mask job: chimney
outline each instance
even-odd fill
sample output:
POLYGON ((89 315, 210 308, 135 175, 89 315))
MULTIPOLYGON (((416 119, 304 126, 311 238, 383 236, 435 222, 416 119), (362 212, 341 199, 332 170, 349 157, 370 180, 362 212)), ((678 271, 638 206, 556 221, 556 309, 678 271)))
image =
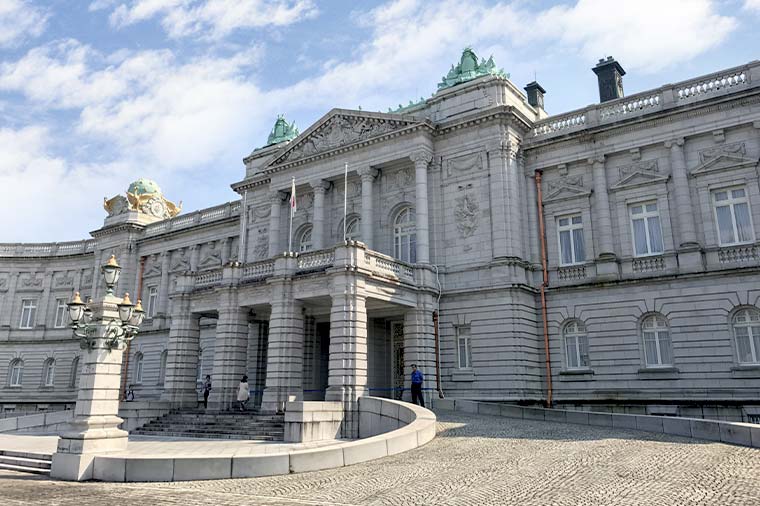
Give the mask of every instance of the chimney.
POLYGON ((544 95, 546 92, 535 80, 524 87, 526 91, 529 104, 535 108, 544 109, 544 95))
POLYGON ((624 97, 622 77, 626 72, 621 66, 613 57, 610 56, 605 59, 600 59, 598 63, 592 70, 597 75, 600 99, 600 103, 624 97))

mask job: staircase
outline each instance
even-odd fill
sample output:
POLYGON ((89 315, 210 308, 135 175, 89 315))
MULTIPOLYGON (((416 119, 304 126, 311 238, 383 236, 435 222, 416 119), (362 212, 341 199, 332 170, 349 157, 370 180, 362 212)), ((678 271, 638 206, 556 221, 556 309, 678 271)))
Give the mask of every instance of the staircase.
POLYGON ((0 450, 0 469, 45 475, 49 475, 51 467, 52 455, 13 451, 4 450, 0 450))
POLYGON ((137 435, 172 437, 243 440, 272 441, 282 441, 284 437, 284 415, 265 415, 252 412, 221 412, 211 413, 199 410, 171 412, 133 431, 132 434, 137 435))

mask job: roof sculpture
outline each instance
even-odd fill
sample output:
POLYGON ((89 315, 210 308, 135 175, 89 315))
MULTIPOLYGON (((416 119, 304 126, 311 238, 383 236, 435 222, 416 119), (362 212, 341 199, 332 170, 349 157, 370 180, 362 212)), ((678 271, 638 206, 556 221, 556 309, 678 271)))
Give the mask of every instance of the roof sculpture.
POLYGON ((492 75, 505 78, 510 76, 501 69, 497 69, 492 56, 487 60, 481 59, 479 64, 477 56, 470 47, 466 47, 463 51, 460 59, 460 63, 455 66, 453 64, 447 75, 442 77, 442 81, 438 84, 438 91, 487 75, 492 75))
POLYGON ((125 213, 129 211, 133 211, 160 219, 165 219, 173 217, 181 212, 181 202, 177 205, 165 198, 158 184, 150 179, 140 178, 129 185, 126 193, 126 197, 122 195, 118 195, 110 199, 104 198, 104 208, 108 213, 109 217, 125 213))
POLYGON ((283 115, 278 115, 277 119, 268 137, 267 146, 291 140, 298 136, 299 132, 298 128, 295 124, 295 122, 288 124, 283 115))

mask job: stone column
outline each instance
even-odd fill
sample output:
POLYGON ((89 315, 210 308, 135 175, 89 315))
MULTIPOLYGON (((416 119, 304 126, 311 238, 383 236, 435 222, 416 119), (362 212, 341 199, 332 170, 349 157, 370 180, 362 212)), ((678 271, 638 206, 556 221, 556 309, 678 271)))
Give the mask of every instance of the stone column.
POLYGON ((599 249, 597 253, 597 257, 604 257, 615 256, 612 237, 611 217, 604 161, 604 155, 594 158, 590 158, 588 162, 592 165, 593 171, 594 199, 594 208, 596 218, 593 231, 597 237, 597 242, 599 249))
POLYGON ((263 394, 261 410, 265 412, 277 412, 282 411, 286 402, 290 400, 301 401, 303 396, 302 380, 303 364, 303 349, 304 333, 302 303, 294 299, 293 286, 291 279, 274 279, 270 282, 272 299, 268 338, 266 380, 266 386, 263 394))
POLYGON ((489 180, 491 221, 492 253, 494 258, 511 256, 508 241, 509 235, 507 214, 508 188, 506 174, 507 161, 506 148, 505 144, 501 142, 492 142, 487 148, 489 167, 489 180))
MULTIPOLYGON (((436 382, 435 377, 435 341, 432 317, 434 302, 431 295, 419 295, 416 308, 408 310, 404 316, 404 362, 405 388, 410 388, 411 380, 411 365, 416 364, 419 370, 423 373, 424 378, 423 389, 435 389, 436 382)), ((426 406, 430 408, 431 390, 424 390, 423 394, 425 398, 426 406)), ((404 400, 411 401, 411 393, 408 389, 404 391, 404 400)))
POLYGON ((354 276, 343 273, 333 278, 333 284, 340 292, 332 295, 332 303, 330 321, 329 365, 328 386, 325 401, 342 401, 344 410, 344 422, 341 431, 342 437, 353 438, 358 437, 358 398, 367 394, 367 326, 366 297, 354 276))
POLYGON ((168 293, 169 291, 169 276, 171 252, 165 250, 162 254, 161 263, 161 274, 159 287, 158 314, 163 317, 167 316, 167 309, 169 297, 168 293))
POLYGON ((239 230, 238 253, 237 258, 240 263, 243 264, 247 263, 248 259, 248 245, 249 239, 248 220, 249 216, 248 197, 248 190, 245 190, 241 199, 240 212, 240 225, 239 230))
POLYGON ((117 427, 124 421, 118 417, 121 377, 122 349, 109 349, 107 345, 107 324, 119 322, 117 305, 122 299, 106 295, 100 302, 91 305, 95 330, 92 340, 92 347, 82 350, 82 370, 79 383, 74 419, 58 440, 57 451, 52 458, 51 477, 66 480, 82 481, 92 479, 95 455, 103 453, 126 450, 128 433, 117 427))
POLYGON ((321 180, 317 180, 310 183, 312 189, 314 194, 313 215, 312 224, 312 244, 314 250, 322 250, 325 246, 325 193, 329 185, 327 181, 321 180))
POLYGON ((670 149, 670 155, 671 171, 674 188, 677 219, 679 227, 679 237, 677 241, 680 248, 699 248, 696 236, 696 230, 694 218, 694 212, 692 207, 684 149, 684 138, 665 142, 665 146, 670 149))
POLYGON ((524 194, 521 190, 522 164, 521 162, 522 154, 518 154, 516 144, 510 141, 507 146, 507 163, 506 167, 507 171, 507 192, 508 196, 507 207, 507 217, 509 234, 508 241, 508 246, 509 256, 516 258, 523 258, 523 222, 524 216, 522 212, 521 202, 524 194))
POLYGON ((372 249, 374 244, 373 209, 373 183, 379 171, 369 166, 365 166, 358 169, 361 180, 362 191, 361 226, 361 241, 366 245, 368 249, 372 249))
MULTIPOLYGON (((170 402, 173 408, 196 408, 198 404, 197 382, 196 382, 200 344, 199 316, 191 313, 190 304, 190 296, 186 293, 179 293, 172 296, 172 323, 169 331, 167 364, 162 399, 170 402)), ((187 276, 180 276, 179 283, 186 282, 191 278, 187 276)))
POLYGON ((217 322, 212 374, 212 389, 209 399, 209 409, 216 411, 235 410, 240 380, 247 370, 248 324, 247 310, 238 306, 237 287, 229 287, 219 291, 217 322))
POLYGON ((199 264, 199 258, 201 246, 202 245, 197 244, 190 246, 190 272, 197 272, 199 264))
POLYGON ((281 253, 280 242, 280 215, 283 201, 281 191, 270 191, 270 198, 271 206, 269 232, 269 257, 273 257, 281 253))
POLYGON ((427 168, 432 159, 432 152, 425 150, 417 150, 409 156, 415 164, 415 171, 416 205, 415 211, 416 219, 416 250, 418 263, 429 263, 430 261, 428 196, 427 177, 427 168))

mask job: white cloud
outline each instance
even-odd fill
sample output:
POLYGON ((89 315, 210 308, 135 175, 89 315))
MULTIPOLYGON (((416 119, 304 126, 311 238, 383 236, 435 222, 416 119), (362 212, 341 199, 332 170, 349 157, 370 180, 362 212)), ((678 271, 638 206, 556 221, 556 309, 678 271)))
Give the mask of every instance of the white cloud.
POLYGON ((0 3, 0 48, 5 47, 12 47, 22 42, 27 39, 38 37, 45 31, 48 15, 44 10, 33 6, 25 0, 2 0, 0 3))
POLYGON ((744 0, 743 8, 747 10, 756 11, 760 13, 760 0, 744 0))
POLYGON ((239 29, 259 28, 269 26, 285 26, 316 16, 318 11, 312 0, 133 0, 128 3, 122 3, 111 13, 110 21, 113 26, 122 27, 157 17, 161 18, 161 24, 170 37, 177 38, 192 36, 200 36, 212 39, 220 39, 239 29))

